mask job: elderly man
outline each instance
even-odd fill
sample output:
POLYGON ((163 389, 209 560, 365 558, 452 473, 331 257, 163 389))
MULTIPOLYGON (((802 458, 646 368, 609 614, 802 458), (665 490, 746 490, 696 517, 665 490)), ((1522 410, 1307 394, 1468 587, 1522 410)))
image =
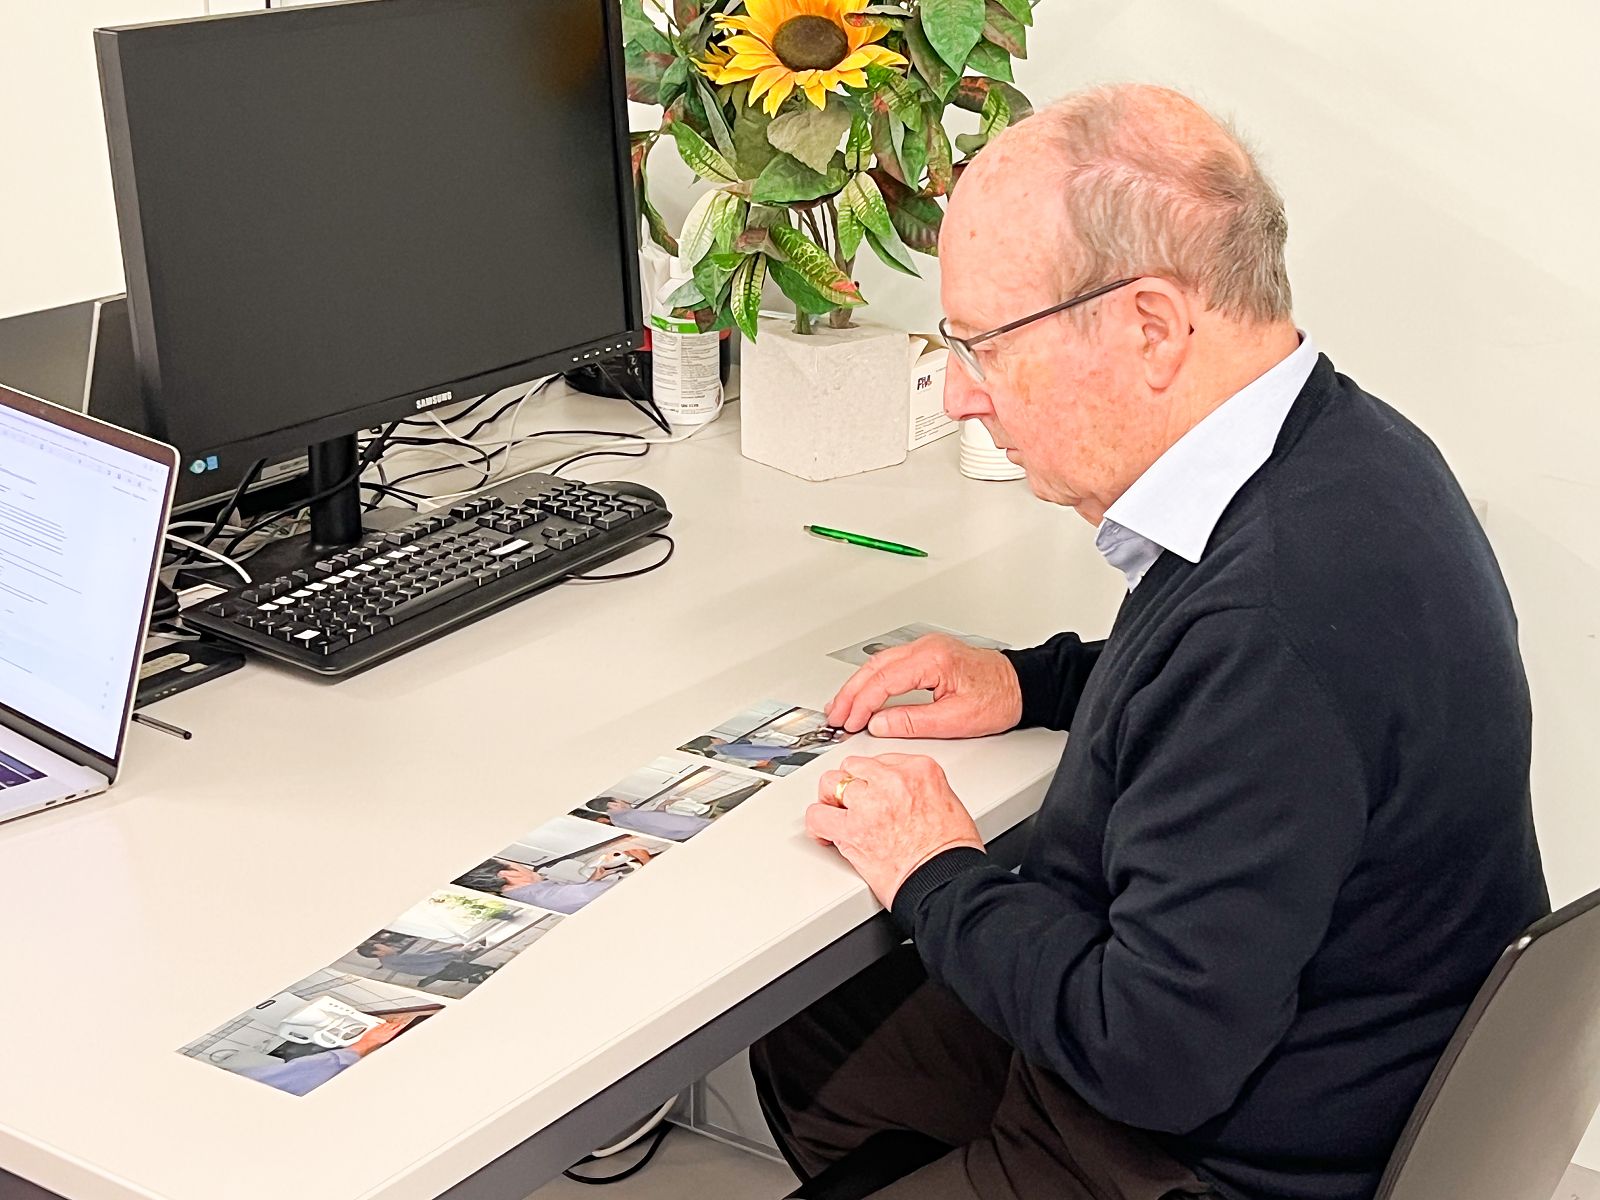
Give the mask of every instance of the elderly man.
POLYGON ((1017 875, 989 862, 972 821, 931 758, 901 754, 849 758, 824 776, 807 827, 850 861, 915 941, 758 1043, 752 1058, 768 1119, 810 1197, 876 1194, 896 1200, 1143 1200, 1207 1194, 1238 1200, 1368 1199, 1428 1072, 1500 950, 1549 907, 1529 804, 1530 706, 1511 604, 1491 551, 1448 467, 1423 433, 1335 370, 1291 320, 1282 203, 1241 143, 1196 104, 1169 90, 1123 86, 1070 97, 993 140, 952 199, 940 244, 952 363, 945 402, 952 416, 981 419, 1042 499, 1076 509, 1129 590, 1107 640, 1086 643, 1066 632, 1033 649, 1000 653, 933 636, 873 656, 831 702, 829 721, 881 737, 975 737, 1031 725, 1072 731, 1017 875), (925 706, 888 705, 892 696, 926 687, 936 699, 925 706))

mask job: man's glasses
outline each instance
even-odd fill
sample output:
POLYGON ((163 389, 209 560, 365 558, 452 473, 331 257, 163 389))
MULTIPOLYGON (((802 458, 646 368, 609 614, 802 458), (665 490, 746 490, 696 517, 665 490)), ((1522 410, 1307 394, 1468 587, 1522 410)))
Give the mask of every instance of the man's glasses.
POLYGON ((947 318, 942 318, 938 326, 940 334, 962 364, 979 381, 985 380, 984 372, 974 350, 977 345, 1039 320, 1082 304, 1136 281, 1137 276, 1105 284, 1041 311, 968 338, 957 337, 950 332, 947 318))

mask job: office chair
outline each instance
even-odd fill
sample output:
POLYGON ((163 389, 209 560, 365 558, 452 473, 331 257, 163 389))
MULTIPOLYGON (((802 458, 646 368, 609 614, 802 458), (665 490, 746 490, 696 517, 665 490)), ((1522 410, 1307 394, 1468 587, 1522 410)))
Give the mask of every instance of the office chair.
MULTIPOLYGON (((1373 1200, 1551 1200, 1600 1102, 1600 890, 1535 923, 1502 954, 1461 1021, 1433 1071, 1394 1149, 1373 1200)), ((950 1148, 918 1134, 892 1133, 877 1136, 792 1195, 807 1200, 860 1200, 948 1152, 950 1148)))
POLYGON ((1534 924, 1501 957, 1474 999, 1430 1077, 1393 1152, 1374 1200, 1551 1200, 1600 1101, 1600 894, 1598 890, 1534 924))

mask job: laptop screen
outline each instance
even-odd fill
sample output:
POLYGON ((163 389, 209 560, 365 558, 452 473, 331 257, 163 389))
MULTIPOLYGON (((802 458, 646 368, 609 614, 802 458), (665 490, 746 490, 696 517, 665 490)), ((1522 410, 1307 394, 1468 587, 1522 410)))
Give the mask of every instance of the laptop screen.
POLYGON ((36 725, 113 763, 118 757, 129 708, 174 471, 172 452, 159 444, 0 388, 0 704, 36 725))

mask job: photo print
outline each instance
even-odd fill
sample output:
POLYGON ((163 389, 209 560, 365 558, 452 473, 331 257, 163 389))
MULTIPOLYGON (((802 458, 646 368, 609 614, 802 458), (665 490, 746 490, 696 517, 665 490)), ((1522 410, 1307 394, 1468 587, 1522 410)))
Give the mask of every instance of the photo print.
POLYGON ((333 963, 333 970, 452 998, 465 996, 561 922, 562 917, 481 892, 447 886, 410 909, 333 963))
POLYGON ((678 748, 682 751, 778 777, 786 776, 846 739, 850 735, 828 725, 824 714, 815 710, 768 701, 753 706, 719 725, 707 734, 693 739, 678 748))
POLYGON ((603 826, 678 842, 690 839, 764 787, 767 783, 702 763, 662 757, 633 772, 571 814, 603 826))
POLYGON ((866 639, 830 653, 829 657, 854 665, 864 664, 874 655, 888 648, 908 644, 925 635, 937 633, 948 635, 979 649, 1007 649, 1009 644, 978 635, 969 634, 926 623, 911 623, 866 639))
POLYGON ((577 912, 672 847, 673 843, 641 835, 625 834, 610 826, 568 815, 550 820, 456 880, 455 885, 565 915, 577 912))
POLYGON ((443 1009, 444 1005, 416 992, 328 968, 314 973, 181 1049, 182 1054, 297 1097, 307 1094, 443 1009))

